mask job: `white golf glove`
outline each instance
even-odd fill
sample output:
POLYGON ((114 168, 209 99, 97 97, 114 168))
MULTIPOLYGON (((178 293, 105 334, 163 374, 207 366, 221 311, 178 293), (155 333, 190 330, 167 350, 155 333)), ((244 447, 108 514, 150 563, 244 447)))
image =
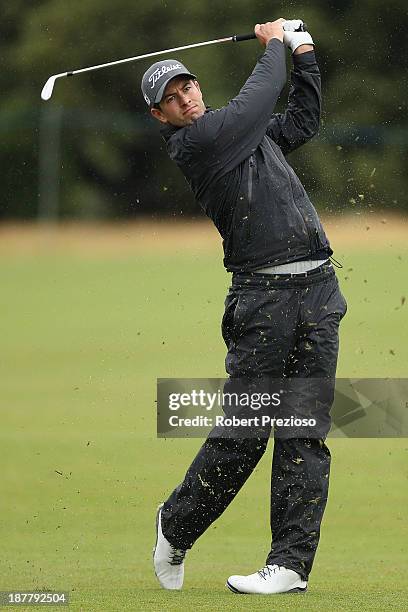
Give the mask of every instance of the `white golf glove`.
POLYGON ((291 49, 292 54, 299 46, 306 44, 315 45, 311 36, 308 32, 285 31, 283 41, 286 46, 291 49))
POLYGON ((283 29, 286 31, 290 31, 292 32, 300 30, 301 26, 303 26, 303 21, 299 19, 294 19, 296 20, 288 20, 284 21, 283 25, 283 29))

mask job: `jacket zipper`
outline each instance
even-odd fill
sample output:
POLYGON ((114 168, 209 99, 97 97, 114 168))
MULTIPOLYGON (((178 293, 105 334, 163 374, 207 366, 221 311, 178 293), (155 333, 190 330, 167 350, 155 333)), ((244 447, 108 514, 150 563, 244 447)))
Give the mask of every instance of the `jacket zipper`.
POLYGON ((247 218, 248 238, 250 237, 250 220, 251 208, 253 193, 253 176, 255 164, 254 156, 252 154, 249 159, 248 185, 248 213, 247 218))
MULTIPOLYGON (((309 228, 302 211, 297 205, 294 197, 292 183, 289 171, 287 169, 280 159, 276 155, 276 157, 286 173, 288 177, 293 204, 298 211, 301 216, 308 235, 310 248, 311 250, 311 254, 314 254, 316 251, 313 245, 312 234, 309 228)), ((316 232, 317 234, 317 229, 316 232)))
POLYGON ((252 201, 253 181, 253 174, 254 170, 253 170, 255 165, 253 155, 251 155, 249 159, 249 164, 248 185, 248 199, 249 205, 250 205, 252 201))

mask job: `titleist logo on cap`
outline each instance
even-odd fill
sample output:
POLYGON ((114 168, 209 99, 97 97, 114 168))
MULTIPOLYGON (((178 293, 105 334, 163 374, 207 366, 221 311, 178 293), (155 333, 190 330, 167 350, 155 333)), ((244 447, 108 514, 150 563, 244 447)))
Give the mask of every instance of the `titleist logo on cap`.
POLYGON ((180 64, 176 63, 178 64, 173 64, 168 67, 164 65, 162 67, 158 68, 153 72, 149 78, 149 82, 152 82, 151 88, 153 89, 157 81, 165 74, 174 70, 181 68, 183 68, 180 64))

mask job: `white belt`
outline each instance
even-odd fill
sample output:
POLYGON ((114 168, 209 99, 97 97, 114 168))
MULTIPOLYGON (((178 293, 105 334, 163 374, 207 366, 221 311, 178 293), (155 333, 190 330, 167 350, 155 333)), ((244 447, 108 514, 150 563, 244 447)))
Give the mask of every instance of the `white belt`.
POLYGON ((274 266, 270 266, 263 268, 255 270, 255 272, 267 274, 301 274, 312 270, 320 266, 328 260, 328 258, 320 260, 311 260, 297 261, 285 264, 274 266))

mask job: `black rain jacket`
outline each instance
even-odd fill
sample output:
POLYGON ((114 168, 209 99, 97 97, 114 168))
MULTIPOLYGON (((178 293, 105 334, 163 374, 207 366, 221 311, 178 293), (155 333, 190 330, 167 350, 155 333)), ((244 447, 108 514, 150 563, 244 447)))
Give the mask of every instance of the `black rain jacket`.
POLYGON ((224 107, 217 110, 209 109, 191 125, 179 128, 166 124, 162 131, 170 158, 179 166, 204 212, 212 219, 223 239, 224 265, 229 272, 249 272, 268 265, 277 265, 295 261, 330 256, 332 252, 316 211, 297 176, 284 157, 313 137, 318 130, 321 106, 320 74, 313 51, 293 56, 293 68, 287 110, 284 114, 273 113, 278 98, 286 82, 285 46, 277 39, 272 39, 239 94, 224 107))

